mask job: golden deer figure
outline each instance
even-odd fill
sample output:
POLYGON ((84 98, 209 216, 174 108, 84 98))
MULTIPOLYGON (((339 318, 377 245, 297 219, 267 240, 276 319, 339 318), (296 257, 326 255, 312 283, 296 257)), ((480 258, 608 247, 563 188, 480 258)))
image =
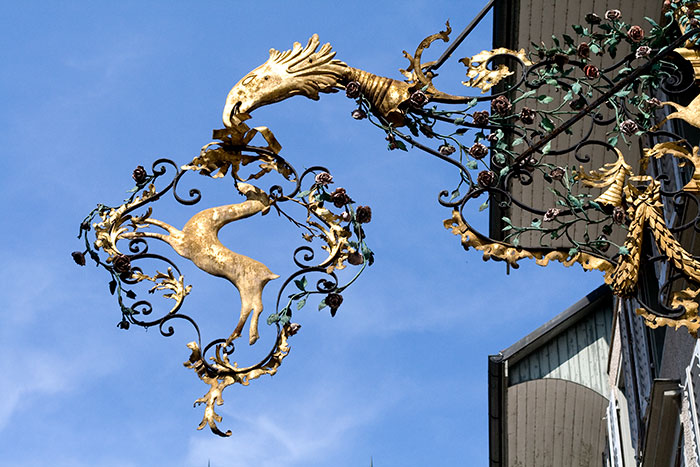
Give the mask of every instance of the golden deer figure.
POLYGON ((153 238, 166 242, 181 256, 190 260, 198 267, 209 274, 227 279, 239 290, 241 301, 241 308, 239 321, 228 341, 239 337, 248 318, 252 312, 249 334, 249 344, 254 344, 259 337, 258 330, 258 320, 263 309, 262 294, 264 286, 271 280, 280 277, 273 273, 264 264, 246 256, 238 254, 225 247, 218 238, 218 233, 223 226, 237 220, 247 218, 269 209, 270 201, 266 193, 254 186, 238 182, 238 190, 248 198, 245 202, 215 207, 201 211, 190 218, 181 230, 159 220, 148 217, 133 219, 136 224, 150 224, 164 229, 169 234, 143 231, 128 232, 124 238, 139 238, 146 237, 153 238))

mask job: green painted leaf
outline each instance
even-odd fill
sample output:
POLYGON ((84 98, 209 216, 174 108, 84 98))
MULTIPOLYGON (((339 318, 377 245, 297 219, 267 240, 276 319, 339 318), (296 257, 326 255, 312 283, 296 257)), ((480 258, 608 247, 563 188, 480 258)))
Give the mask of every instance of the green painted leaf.
POLYGON ((552 121, 546 116, 543 115, 540 124, 540 126, 548 132, 553 130, 554 129, 554 125, 552 121))
POLYGON ((310 194, 310 190, 305 190, 307 191, 303 191, 296 195, 297 198, 302 198, 308 196, 310 194))
POLYGON ((500 176, 504 176, 509 172, 510 168, 510 167, 507 166, 503 168, 499 171, 500 176))
POLYGON ((450 201, 454 200, 456 198, 460 195, 459 189, 455 189, 451 194, 450 201))
POLYGON ((544 154, 548 154, 551 150, 551 146, 552 142, 550 141, 546 143, 546 144, 542 149, 542 153, 544 154))
POLYGON ((305 306, 306 302, 306 297, 304 297, 304 298, 298 301, 296 305, 297 310, 300 310, 305 306))
POLYGON ((537 97, 537 99, 540 103, 547 104, 553 101, 554 100, 553 97, 546 95, 541 95, 537 97))
POLYGON ((514 237, 511 241, 512 245, 516 247, 519 246, 520 241, 519 238, 520 237, 514 237))
POLYGON ((318 308, 319 311, 326 307, 326 305, 325 298, 320 301, 318 308))
POLYGON ((580 25, 572 25, 572 29, 578 34, 583 34, 584 28, 580 25))
POLYGON ((479 206, 479 210, 480 212, 483 211, 488 208, 489 204, 488 200, 479 206))
POLYGON ((591 43, 589 47, 591 52, 591 53, 596 54, 600 53, 601 51, 600 47, 596 44, 595 43, 591 43))
POLYGON ((515 139, 512 143, 511 147, 515 147, 523 143, 524 142, 524 138, 520 137, 520 138, 515 139))
POLYGON ((579 252, 578 248, 571 248, 568 253, 569 256, 574 256, 579 252))
POLYGON ((295 285, 302 291, 306 291, 306 287, 308 283, 308 282, 305 276, 304 276, 300 279, 294 280, 295 285))
POLYGON ((466 163, 466 167, 469 169, 477 169, 478 165, 477 161, 471 160, 466 163))
POLYGON ((581 84, 577 81, 572 84, 571 89, 572 93, 577 95, 580 93, 581 89, 581 84))
POLYGON ((629 255, 629 251, 627 247, 623 246, 622 245, 619 249, 619 254, 624 256, 625 255, 629 255))

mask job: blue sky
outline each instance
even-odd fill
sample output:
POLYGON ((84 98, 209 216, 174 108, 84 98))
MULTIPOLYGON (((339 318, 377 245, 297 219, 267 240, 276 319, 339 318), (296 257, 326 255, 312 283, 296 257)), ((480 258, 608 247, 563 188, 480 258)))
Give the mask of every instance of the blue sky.
MULTIPOLYGON (((441 29, 448 18, 458 33, 482 6, 481 2, 422 1, 386 2, 119 2, 4 2, 0 9, 1 43, 0 54, 0 145, 6 168, 0 176, 6 219, 1 235, 0 311, 0 454, 0 466, 206 466, 364 466, 372 456, 376 467, 427 465, 487 465, 486 358, 513 343, 602 283, 601 275, 554 265, 544 269, 527 263, 507 277, 503 263, 483 263, 480 253, 463 251, 457 238, 441 226, 450 213, 436 202, 439 191, 453 188, 458 174, 420 152, 387 151, 383 134, 368 123, 351 120, 352 102, 339 93, 314 102, 300 97, 254 112, 252 124, 269 126, 283 145, 283 155, 297 167, 325 164, 358 203, 372 206, 374 220, 365 228, 377 261, 351 289, 335 319, 309 305, 294 317, 304 328, 291 340, 292 350, 276 376, 226 390, 221 428, 233 430, 233 437, 224 440, 205 430, 195 431, 203 412, 191 404, 208 389, 183 364, 192 335, 185 327, 168 339, 154 331, 116 329, 120 311, 108 291, 105 271, 73 264, 69 252, 81 248, 76 236, 80 221, 97 203, 118 204, 132 185, 131 170, 165 156, 183 164, 190 161, 221 124, 221 111, 229 87, 267 58, 270 46, 283 50, 315 33, 335 48, 338 58, 356 67, 394 78, 406 63, 401 50, 413 51, 421 39, 441 29)), ((302 243, 282 220, 269 216, 226 228, 221 236, 283 276, 292 272, 290 252, 302 243)), ((195 275, 189 280, 195 287, 185 306, 207 329, 231 329, 238 315, 237 293, 226 282, 195 275)), ((492 19, 488 16, 458 52, 456 59, 490 48, 492 19)), ((451 89, 464 78, 459 66, 446 67, 437 83, 451 89)), ((266 311, 270 309, 275 286, 267 286, 266 311)), ((485 213, 475 226, 485 228, 485 213)))

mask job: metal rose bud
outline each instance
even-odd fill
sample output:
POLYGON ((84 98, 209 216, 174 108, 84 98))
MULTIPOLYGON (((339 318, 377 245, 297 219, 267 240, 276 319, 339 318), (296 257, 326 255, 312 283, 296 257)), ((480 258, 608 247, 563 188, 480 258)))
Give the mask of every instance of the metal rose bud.
POLYGON ((349 254, 348 257, 348 262, 352 265, 359 265, 363 264, 364 260, 362 255, 358 252, 356 251, 354 252, 349 254))
POLYGON ((442 155, 448 156, 456 152, 456 148, 453 146, 449 144, 443 144, 438 148, 438 152, 442 155))
POLYGON ((422 108, 428 103, 429 99, 427 95, 421 90, 417 90, 412 93, 409 99, 409 103, 411 107, 418 109, 422 108))
POLYGON ((495 132, 491 132, 487 137, 487 139, 490 143, 495 144, 500 140, 500 139, 499 135, 495 132))
POLYGON ((489 149, 484 145, 480 143, 475 143, 469 150, 469 154, 475 159, 480 160, 484 158, 488 153, 489 149))
POLYGON ((355 81, 350 81, 346 86, 346 96, 349 98, 354 99, 360 96, 361 92, 361 86, 359 82, 355 81))
POLYGON ((561 167, 556 167, 550 171, 550 177, 554 180, 560 181, 564 178, 565 174, 565 170, 561 167))
POLYGON ((315 177, 315 184, 318 185, 326 186, 333 183, 333 177, 330 173, 326 172, 319 172, 315 177))
POLYGON ((75 251, 71 253, 71 255, 76 264, 80 265, 81 266, 85 266, 86 263, 85 256, 84 252, 81 252, 75 251))
POLYGON ((143 166, 139 165, 134 169, 132 173, 132 177, 137 184, 140 184, 146 181, 147 177, 147 173, 143 166))
POLYGON ((364 110, 360 109, 354 109, 351 114, 352 118, 357 120, 361 120, 367 117, 367 115, 364 110))
POLYGON ((335 207, 340 208, 353 201, 351 199, 347 194, 345 189, 341 187, 337 187, 335 191, 330 194, 331 200, 335 207))
POLYGON ((636 133, 639 129, 637 123, 632 120, 624 120, 620 125, 620 130, 627 135, 632 135, 636 133))
POLYGON ((510 113, 512 109, 512 105, 507 97, 502 95, 495 98, 491 103, 491 108, 492 112, 496 113, 502 116, 506 116, 510 113))
POLYGON ((601 24, 602 20, 599 16, 594 13, 589 13, 585 15, 585 19, 589 24, 594 25, 601 24))
POLYGON ((596 66, 592 65, 588 64, 590 65, 586 65, 583 69, 585 76, 590 79, 594 79, 599 77, 599 70, 596 66))
POLYGON ((645 35, 643 28, 637 25, 633 25, 628 31, 628 37, 634 42, 640 42, 644 37, 644 33, 645 35))
POLYGON ((386 138, 385 139, 389 142, 388 147, 389 150, 394 150, 398 148, 398 144, 397 144, 395 136, 392 134, 388 134, 386 138))
POLYGON ((636 50, 635 55, 635 57, 639 59, 648 56, 651 52, 651 48, 648 46, 641 46, 636 50))
POLYGON ((490 187, 495 185, 497 178, 496 174, 492 171, 484 170, 479 173, 477 177, 477 181, 481 186, 486 187, 490 187))
POLYGON ((489 112, 487 111, 476 111, 472 114, 473 122, 474 124, 478 126, 484 126, 488 125, 489 121, 489 112))
POLYGON ((338 309, 342 303, 343 299, 342 295, 335 293, 329 293, 325 298, 325 303, 330 309, 331 316, 334 317, 338 309))
POLYGON ((621 18, 621 11, 616 9, 614 9, 606 11, 605 15, 605 19, 611 21, 617 20, 621 18))
POLYGON ((288 331, 287 332, 288 336, 293 336, 298 333, 298 332, 301 328, 301 325, 297 323, 292 323, 287 326, 288 331))
POLYGON ((372 216, 372 212, 370 206, 358 206, 356 212, 356 216, 357 222, 361 223, 370 223, 372 216))
POLYGON ((127 255, 120 254, 115 256, 112 263, 113 268, 116 273, 121 274, 128 274, 131 270, 131 266, 130 259, 127 255))
POLYGON ((527 107, 524 107, 521 111, 519 117, 522 123, 528 125, 534 123, 536 115, 536 111, 527 107))
POLYGON ((613 211, 612 216, 613 222, 620 224, 624 223, 625 221, 626 216, 625 211, 622 207, 618 206, 616 206, 613 211))
POLYGON ((578 56, 585 59, 589 57, 590 55, 590 47, 588 43, 584 42, 583 42, 578 46, 577 51, 578 56))
POLYGON ((345 211, 344 211, 340 214, 340 218, 342 222, 348 222, 351 220, 351 216, 349 212, 345 211))
POLYGON ((560 209, 556 208, 549 208, 545 213, 543 217, 543 221, 546 222, 550 222, 556 218, 561 212, 560 209))

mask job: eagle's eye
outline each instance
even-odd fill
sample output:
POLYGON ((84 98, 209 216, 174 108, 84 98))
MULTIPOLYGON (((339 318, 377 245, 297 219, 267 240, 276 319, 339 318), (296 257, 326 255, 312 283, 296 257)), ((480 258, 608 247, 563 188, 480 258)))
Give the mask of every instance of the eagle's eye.
POLYGON ((247 85, 256 78, 256 76, 255 74, 251 74, 251 75, 246 76, 243 80, 241 84, 245 86, 247 85))

